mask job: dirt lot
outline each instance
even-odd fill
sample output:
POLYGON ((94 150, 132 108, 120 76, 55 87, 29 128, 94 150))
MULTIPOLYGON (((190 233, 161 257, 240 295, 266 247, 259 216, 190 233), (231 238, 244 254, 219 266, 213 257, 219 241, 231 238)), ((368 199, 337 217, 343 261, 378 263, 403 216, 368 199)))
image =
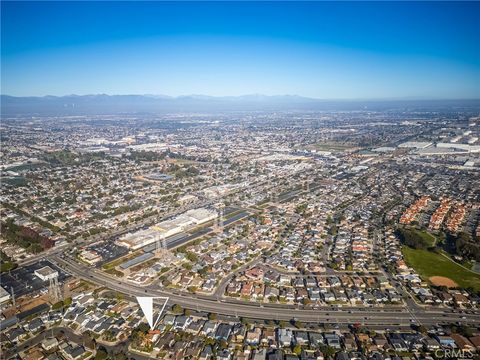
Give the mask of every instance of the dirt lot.
POLYGON ((8 308, 3 311, 3 315, 7 318, 14 315, 18 312, 24 312, 44 303, 48 303, 49 301, 48 295, 43 295, 43 296, 36 298, 33 299, 28 297, 22 297, 16 300, 17 310, 13 307, 8 308))
POLYGON ((453 288, 458 286, 459 285, 449 278, 440 276, 433 276, 428 279, 432 282, 433 285, 438 286, 446 286, 450 288, 453 288))

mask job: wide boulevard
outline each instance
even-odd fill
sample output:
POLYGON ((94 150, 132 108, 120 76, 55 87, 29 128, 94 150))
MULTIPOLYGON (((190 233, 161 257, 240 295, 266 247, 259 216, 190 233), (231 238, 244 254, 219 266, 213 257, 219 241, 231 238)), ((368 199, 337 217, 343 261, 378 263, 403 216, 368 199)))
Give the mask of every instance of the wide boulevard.
POLYGON ((407 326, 414 324, 427 326, 445 323, 462 323, 480 326, 480 314, 465 314, 447 309, 424 308, 420 307, 411 308, 407 306, 363 307, 339 307, 339 306, 311 308, 301 308, 290 305, 252 303, 231 299, 226 299, 216 296, 204 296, 181 293, 167 289, 150 286, 145 287, 126 282, 104 273, 100 270, 82 265, 69 258, 56 256, 48 258, 55 264, 72 275, 122 293, 131 298, 136 296, 169 297, 169 304, 177 304, 196 311, 209 312, 235 317, 242 317, 267 320, 282 320, 289 321, 293 319, 307 323, 311 322, 329 324, 353 324, 357 323, 373 326, 378 325, 393 326, 407 326))

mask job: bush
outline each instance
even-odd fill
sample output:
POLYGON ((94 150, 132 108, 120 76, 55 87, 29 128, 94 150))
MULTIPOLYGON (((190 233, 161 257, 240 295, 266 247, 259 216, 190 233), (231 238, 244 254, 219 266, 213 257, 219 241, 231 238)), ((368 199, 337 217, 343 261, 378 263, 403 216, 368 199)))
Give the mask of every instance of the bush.
POLYGON ((98 349, 96 355, 94 359, 97 360, 104 360, 108 358, 108 356, 107 352, 103 349, 98 349))
POLYGON ((52 310, 57 310, 63 308, 64 304, 63 301, 60 301, 52 305, 52 310))
POLYGON ((179 305, 178 304, 174 304, 172 308, 172 311, 176 314, 182 314, 184 312, 183 308, 179 305))

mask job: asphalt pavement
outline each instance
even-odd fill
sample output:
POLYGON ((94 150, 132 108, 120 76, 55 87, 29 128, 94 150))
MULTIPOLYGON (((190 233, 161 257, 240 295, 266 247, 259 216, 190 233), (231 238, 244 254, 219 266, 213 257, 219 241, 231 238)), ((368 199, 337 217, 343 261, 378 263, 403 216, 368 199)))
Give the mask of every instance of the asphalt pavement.
POLYGON ((301 308, 291 305, 254 303, 230 299, 218 299, 214 296, 201 296, 149 286, 143 287, 132 283, 128 283, 97 270, 93 270, 72 260, 53 257, 52 261, 72 275, 109 288, 131 297, 136 296, 169 297, 169 305, 178 304, 186 308, 198 311, 209 312, 236 317, 243 317, 255 319, 276 320, 284 320, 288 321, 293 319, 307 323, 346 324, 360 323, 364 325, 405 326, 414 323, 428 326, 445 323, 462 323, 480 326, 480 315, 474 314, 465 315, 458 313, 453 313, 448 310, 415 308, 407 309, 400 307, 367 308, 359 307, 337 307, 301 308))

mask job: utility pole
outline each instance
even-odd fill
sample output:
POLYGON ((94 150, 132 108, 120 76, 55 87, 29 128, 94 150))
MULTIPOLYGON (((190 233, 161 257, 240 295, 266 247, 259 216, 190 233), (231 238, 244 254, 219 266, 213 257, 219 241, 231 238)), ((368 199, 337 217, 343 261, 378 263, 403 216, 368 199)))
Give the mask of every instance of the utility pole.
POLYGON ((58 274, 54 276, 49 278, 49 293, 51 298, 54 303, 56 303, 62 299, 61 291, 58 280, 58 274))
POLYGON ((13 307, 16 307, 15 295, 13 285, 11 288, 11 292, 13 307))

